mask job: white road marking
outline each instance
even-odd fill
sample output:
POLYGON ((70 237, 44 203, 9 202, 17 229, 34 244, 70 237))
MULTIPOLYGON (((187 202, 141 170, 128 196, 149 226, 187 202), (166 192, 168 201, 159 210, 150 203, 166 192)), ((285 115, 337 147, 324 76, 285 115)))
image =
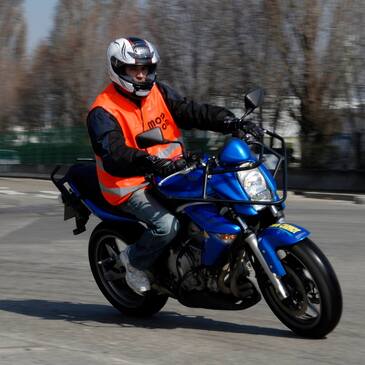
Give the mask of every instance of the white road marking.
POLYGON ((10 190, 0 190, 0 194, 11 195, 25 195, 25 193, 21 192, 14 191, 10 190))
POLYGON ((47 190, 43 190, 38 192, 27 192, 27 193, 11 190, 7 187, 0 186, 0 194, 9 195, 14 195, 12 196, 19 195, 25 195, 49 199, 57 199, 60 194, 60 192, 47 190))
POLYGON ((40 191, 40 193, 47 194, 57 195, 61 193, 57 191, 49 191, 45 190, 47 191, 40 191))
POLYGON ((16 221, 12 219, 8 221, 8 220, 5 221, 3 220, 0 225, 0 238, 4 237, 9 234, 15 231, 20 230, 36 221, 39 218, 23 218, 20 220, 16 221))
POLYGON ((53 195, 37 194, 32 195, 35 197, 37 197, 51 199, 58 199, 58 194, 57 196, 53 195))

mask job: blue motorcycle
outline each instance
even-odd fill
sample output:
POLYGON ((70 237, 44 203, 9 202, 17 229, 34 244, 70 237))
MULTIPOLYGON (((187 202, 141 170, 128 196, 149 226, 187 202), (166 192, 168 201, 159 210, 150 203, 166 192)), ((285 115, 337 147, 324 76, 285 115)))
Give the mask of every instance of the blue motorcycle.
MULTIPOLYGON (((153 176, 146 177, 156 195, 179 219, 181 227, 178 237, 171 243, 149 274, 153 288, 144 296, 137 295, 126 285, 125 272, 118 255, 126 246, 134 243, 145 229, 145 225, 129 215, 121 213, 105 202, 100 191, 94 163, 81 163, 71 166, 63 177, 56 178, 59 166, 52 172, 51 179, 60 191, 65 208, 64 219, 75 218, 76 226, 74 234, 83 233, 91 213, 101 220, 92 232, 89 243, 89 259, 92 273, 99 288, 109 302, 125 315, 144 317, 151 316, 162 309, 170 296, 185 306, 218 310, 241 310, 252 306, 260 301, 262 295, 273 312, 285 325, 298 335, 309 338, 322 338, 332 331, 339 322, 342 311, 342 298, 341 289, 332 266, 321 251, 308 237, 310 233, 303 227, 285 221, 284 212, 286 195, 287 165, 285 142, 279 135, 266 130, 265 134, 278 142, 279 148, 271 148, 261 140, 241 131, 230 138, 216 156, 200 155, 188 155, 183 148, 183 152, 189 163, 187 168, 164 178, 153 176), (276 157, 276 164, 271 170, 266 166, 265 157, 270 154, 276 157)), ((136 137, 139 148, 147 148, 157 144, 180 143, 164 140, 160 128, 154 128, 136 137)), ((263 92, 258 88, 245 96, 246 111, 242 121, 263 102, 263 92)))

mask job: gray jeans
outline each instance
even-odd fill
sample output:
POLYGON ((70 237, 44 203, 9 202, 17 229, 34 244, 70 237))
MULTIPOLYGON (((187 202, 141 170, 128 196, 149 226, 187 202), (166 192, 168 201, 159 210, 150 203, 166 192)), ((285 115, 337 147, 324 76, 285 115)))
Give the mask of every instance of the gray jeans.
POLYGON ((147 225, 147 229, 137 241, 129 247, 128 252, 129 259, 132 265, 138 269, 143 270, 149 269, 161 254, 167 245, 171 242, 178 232, 179 227, 179 223, 176 217, 165 208, 154 198, 149 190, 145 189, 141 189, 133 193, 129 200, 121 205, 120 209, 125 212, 132 214, 139 220, 143 222, 147 225))

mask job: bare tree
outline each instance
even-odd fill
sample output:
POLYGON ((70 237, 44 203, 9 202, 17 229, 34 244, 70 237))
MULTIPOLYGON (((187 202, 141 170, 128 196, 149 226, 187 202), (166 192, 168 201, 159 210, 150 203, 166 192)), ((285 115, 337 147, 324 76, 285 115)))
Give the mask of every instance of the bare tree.
MULTIPOLYGON (((248 69, 253 67, 248 64, 250 59, 248 55, 253 47, 255 40, 249 36, 250 30, 250 16, 253 10, 249 5, 242 11, 242 1, 223 2, 214 0, 190 1, 176 1, 158 0, 147 4, 145 24, 149 25, 145 33, 158 45, 162 57, 161 74, 165 80, 173 84, 182 94, 201 100, 208 100, 217 96, 228 96, 241 94, 248 84, 250 76, 248 69)), ((258 8, 254 3, 252 8, 258 8)))
MULTIPOLYGON (((24 102, 22 110, 32 109, 35 114, 40 113, 38 117, 38 126, 42 127, 49 125, 65 127, 69 126, 82 125, 85 121, 88 109, 95 97, 107 83, 106 70, 106 51, 109 43, 112 39, 134 32, 136 22, 132 19, 137 16, 138 7, 132 1, 100 0, 60 0, 57 7, 54 25, 49 41, 38 48, 35 53, 33 65, 28 75, 29 86, 23 87, 21 92, 28 94, 33 92, 38 96, 24 102), (124 18, 129 22, 120 22, 124 18)), ((36 115, 28 118, 31 125, 36 123, 36 115)))
MULTIPOLYGON (((153 41, 159 50, 162 60, 159 70, 160 79, 168 82, 184 95, 202 101, 226 103, 234 98, 242 100, 243 92, 258 85, 267 89, 267 101, 261 117, 276 126, 283 109, 288 107, 291 114, 298 122, 301 128, 301 143, 304 163, 311 164, 325 154, 329 135, 341 130, 343 116, 338 113, 335 100, 345 97, 349 100, 358 95, 363 95, 364 75, 364 32, 363 27, 364 11, 360 0, 303 0, 235 0, 223 2, 218 0, 185 1, 171 0, 156 0, 152 2, 125 0, 60 0, 57 8, 54 27, 49 41, 39 47, 36 52, 26 81, 21 88, 22 95, 33 95, 33 98, 21 98, 24 120, 29 109, 28 119, 32 125, 36 125, 38 116, 39 125, 77 125, 83 123, 89 106, 96 95, 108 81, 105 65, 105 52, 110 41, 121 36, 135 35, 153 41), (295 98, 300 104, 287 103, 295 98)), ((353 116, 353 129, 359 130, 357 114, 353 116)), ((22 42, 18 29, 18 45, 22 42)))
POLYGON ((51 59, 48 45, 46 43, 42 43, 37 47, 32 63, 26 71, 23 78, 23 82, 19 85, 18 90, 19 100, 17 106, 17 125, 29 130, 30 129, 42 127, 51 123, 51 119, 52 111, 50 107, 50 95, 47 85, 50 85, 50 77, 52 70, 52 62, 48 61, 51 59))
POLYGON ((288 84, 287 95, 294 95, 300 103, 299 109, 290 111, 301 126, 301 142, 303 165, 312 166, 317 163, 322 164, 321 157, 325 157, 330 135, 341 130, 341 122, 338 115, 333 108, 333 100, 337 97, 338 85, 342 78, 343 74, 342 66, 344 61, 341 51, 346 41, 346 18, 343 14, 351 3, 347 1, 306 0, 300 3, 293 0, 265 0, 264 4, 270 30, 272 45, 279 55, 280 65, 284 69, 288 84))
POLYGON ((0 110, 0 128, 5 128, 14 123, 14 116, 18 100, 17 95, 17 87, 21 81, 23 75, 25 60, 25 52, 26 30, 23 14, 23 0, 18 0, 10 1, 0 1, 0 92, 0 100, 2 100, 2 106, 0 110))
POLYGON ((343 79, 340 85, 346 101, 348 108, 345 108, 344 119, 348 121, 347 126, 347 130, 352 136, 352 143, 354 166, 358 168, 365 168, 365 120, 365 62, 365 31, 363 26, 365 19, 365 9, 361 1, 356 0, 351 2, 351 6, 346 9, 345 15, 347 19, 346 40, 342 51, 343 59, 342 65, 343 73, 343 79))

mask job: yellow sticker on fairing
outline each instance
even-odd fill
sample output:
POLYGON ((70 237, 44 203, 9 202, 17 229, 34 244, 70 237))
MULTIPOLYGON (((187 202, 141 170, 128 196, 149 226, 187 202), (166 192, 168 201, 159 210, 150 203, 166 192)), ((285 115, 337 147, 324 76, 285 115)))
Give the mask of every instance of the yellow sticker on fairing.
POLYGON ((294 234, 299 232, 302 230, 290 224, 284 223, 280 223, 282 224, 276 223, 278 224, 274 224, 270 226, 273 227, 280 228, 294 234))

